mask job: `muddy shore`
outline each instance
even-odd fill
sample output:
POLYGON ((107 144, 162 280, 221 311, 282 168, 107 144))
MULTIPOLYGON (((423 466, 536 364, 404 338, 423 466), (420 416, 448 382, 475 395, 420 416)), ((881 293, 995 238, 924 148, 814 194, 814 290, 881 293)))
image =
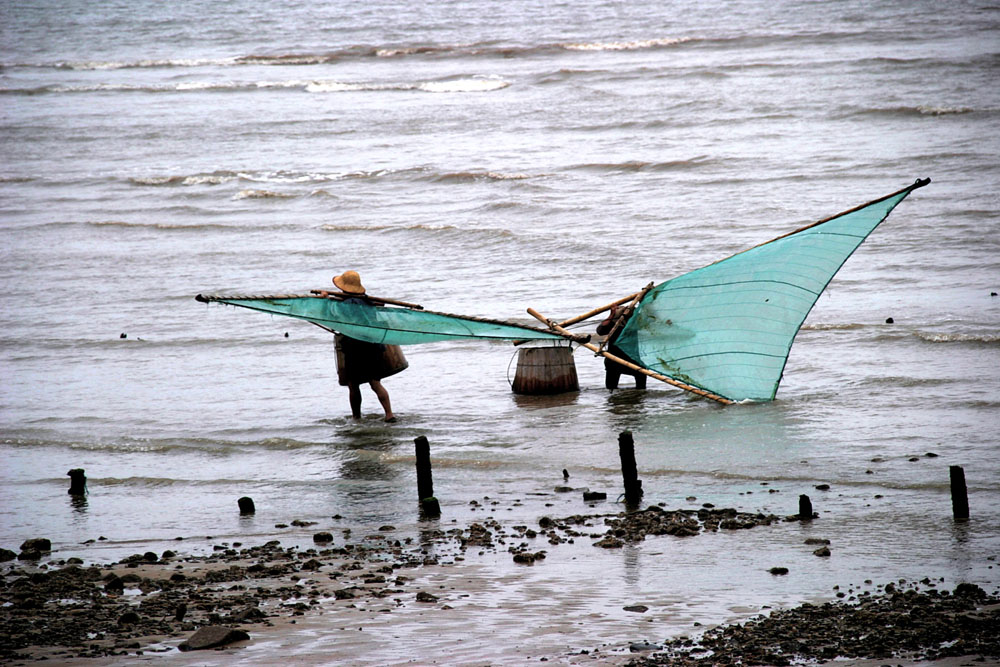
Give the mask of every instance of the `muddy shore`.
MULTIPOLYGON (((19 559, 6 562, 0 582, 1 660, 22 665, 38 660, 103 664, 164 656, 179 657, 203 627, 239 630, 212 638, 235 656, 251 649, 256 638, 285 632, 324 616, 344 628, 369 624, 374 614, 386 618, 417 609, 456 613, 457 601, 480 594, 470 573, 479 557, 502 557, 519 567, 546 567, 549 549, 571 548, 578 559, 597 549, 611 551, 650 540, 690 540, 721 531, 763 530, 801 518, 707 507, 671 511, 657 504, 629 512, 609 503, 603 511, 565 516, 541 515, 533 525, 504 523, 492 517, 451 526, 429 522, 417 535, 386 525, 364 536, 341 517, 332 517, 338 528, 315 531, 312 546, 284 546, 277 539, 250 546, 237 542, 218 543, 208 555, 185 554, 183 541, 168 551, 137 553, 114 563, 88 564, 77 558, 53 558, 43 542, 23 545, 19 559), (428 585, 437 572, 449 576, 448 590, 428 585)), ((960 584, 949 592, 928 579, 916 582, 871 582, 837 591, 832 601, 773 611, 739 623, 695 627, 689 635, 659 642, 624 635, 616 646, 598 645, 569 653, 532 654, 532 660, 569 664, 712 665, 819 663, 836 658, 918 661, 965 655, 971 665, 1000 661, 1000 598, 972 584, 960 584)), ((822 559, 826 544, 808 545, 822 559)), ((640 615, 647 610, 638 604, 624 611, 640 615)), ((491 662, 489 652, 479 656, 481 665, 491 662)), ((410 658, 420 660, 418 646, 410 658)), ((786 574, 774 567, 773 577, 786 574)), ((186 655, 210 655, 201 650, 186 655)))

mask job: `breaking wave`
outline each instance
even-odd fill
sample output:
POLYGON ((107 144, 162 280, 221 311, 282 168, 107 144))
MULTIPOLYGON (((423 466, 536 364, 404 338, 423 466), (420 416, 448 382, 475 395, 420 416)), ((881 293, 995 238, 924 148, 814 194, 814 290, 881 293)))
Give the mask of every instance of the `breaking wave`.
POLYGON ((566 51, 623 51, 659 49, 699 40, 689 37, 677 38, 655 38, 624 41, 600 41, 556 42, 531 45, 501 44, 490 42, 463 44, 379 45, 354 45, 329 51, 310 53, 256 54, 219 58, 193 59, 163 59, 62 61, 53 63, 4 63, 3 67, 13 67, 84 71, 106 71, 128 69, 169 69, 253 66, 306 66, 332 64, 346 61, 373 58, 396 59, 414 57, 436 57, 441 58, 529 56, 540 53, 566 51))
POLYGON ((487 181, 525 180, 533 177, 523 173, 504 173, 489 171, 464 171, 462 172, 449 172, 429 175, 427 179, 434 182, 449 183, 457 183, 487 181))
POLYGON ((993 345, 1000 344, 1000 334, 976 334, 954 333, 943 334, 920 332, 915 332, 914 335, 922 341, 930 343, 961 343, 984 344, 993 345))
POLYGON ((376 82, 352 82, 294 79, 290 80, 232 81, 195 81, 147 84, 103 83, 70 85, 66 84, 56 84, 26 88, 0 88, 0 93, 11 95, 84 94, 99 92, 156 93, 220 92, 225 93, 280 89, 295 90, 313 93, 408 91, 435 93, 470 93, 496 91, 510 86, 511 82, 498 77, 472 75, 441 80, 428 81, 384 83, 376 82))
POLYGON ((329 182, 354 177, 368 178, 372 175, 380 175, 384 170, 373 172, 325 172, 257 171, 234 171, 223 170, 214 172, 182 175, 154 175, 129 177, 128 182, 140 186, 184 186, 217 185, 240 181, 255 183, 300 184, 306 183, 329 182))
MULTIPOLYGON (((519 181, 536 178, 536 175, 519 172, 505 172, 490 170, 441 171, 426 167, 420 166, 401 169, 388 169, 322 172, 266 171, 220 171, 192 174, 132 176, 126 180, 133 185, 147 187, 213 186, 234 183, 294 185, 325 183, 349 180, 365 180, 392 177, 439 183, 455 183, 519 181)), ((247 188, 238 193, 238 198, 295 197, 304 193, 282 193, 263 188, 247 188)), ((326 190, 310 190, 309 195, 331 195, 326 190)))
POLYGON ((689 41, 689 38, 663 38, 620 42, 588 42, 566 43, 559 45, 564 49, 576 51, 609 51, 642 50, 659 48, 677 45, 689 41))

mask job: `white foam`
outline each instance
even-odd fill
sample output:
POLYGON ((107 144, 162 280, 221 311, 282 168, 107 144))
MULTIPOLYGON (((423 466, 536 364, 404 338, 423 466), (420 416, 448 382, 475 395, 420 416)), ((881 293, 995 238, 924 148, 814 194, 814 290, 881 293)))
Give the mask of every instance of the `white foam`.
POLYGON ((585 51, 613 51, 636 50, 668 46, 682 43, 689 40, 682 38, 664 38, 660 39, 656 39, 622 42, 563 43, 561 47, 568 50, 585 51))
POLYGON ((505 88, 511 85, 511 83, 502 79, 492 78, 472 78, 468 79, 458 79, 443 81, 436 81, 420 83, 417 87, 425 92, 440 93, 465 92, 485 92, 497 90, 505 88))
POLYGON ((350 92, 370 89, 361 84, 357 84, 337 82, 333 81, 329 82, 320 82, 314 81, 306 84, 305 89, 307 92, 316 93, 350 92))

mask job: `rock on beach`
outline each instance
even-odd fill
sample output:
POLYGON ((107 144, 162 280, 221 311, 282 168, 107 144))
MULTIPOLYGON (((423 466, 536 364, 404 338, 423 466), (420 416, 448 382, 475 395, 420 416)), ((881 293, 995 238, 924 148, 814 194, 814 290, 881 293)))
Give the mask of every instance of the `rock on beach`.
POLYGON ((185 642, 177 647, 182 651, 203 650, 227 645, 239 641, 250 640, 249 634, 241 630, 217 625, 210 625, 199 629, 185 642))

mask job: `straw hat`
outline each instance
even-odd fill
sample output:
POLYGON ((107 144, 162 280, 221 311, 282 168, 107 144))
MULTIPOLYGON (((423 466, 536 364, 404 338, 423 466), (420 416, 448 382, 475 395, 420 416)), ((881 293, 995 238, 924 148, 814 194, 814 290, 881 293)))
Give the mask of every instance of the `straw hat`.
POLYGON ((362 284, 358 272, 349 269, 342 274, 333 278, 334 285, 346 293, 353 294, 365 294, 366 290, 362 284))

